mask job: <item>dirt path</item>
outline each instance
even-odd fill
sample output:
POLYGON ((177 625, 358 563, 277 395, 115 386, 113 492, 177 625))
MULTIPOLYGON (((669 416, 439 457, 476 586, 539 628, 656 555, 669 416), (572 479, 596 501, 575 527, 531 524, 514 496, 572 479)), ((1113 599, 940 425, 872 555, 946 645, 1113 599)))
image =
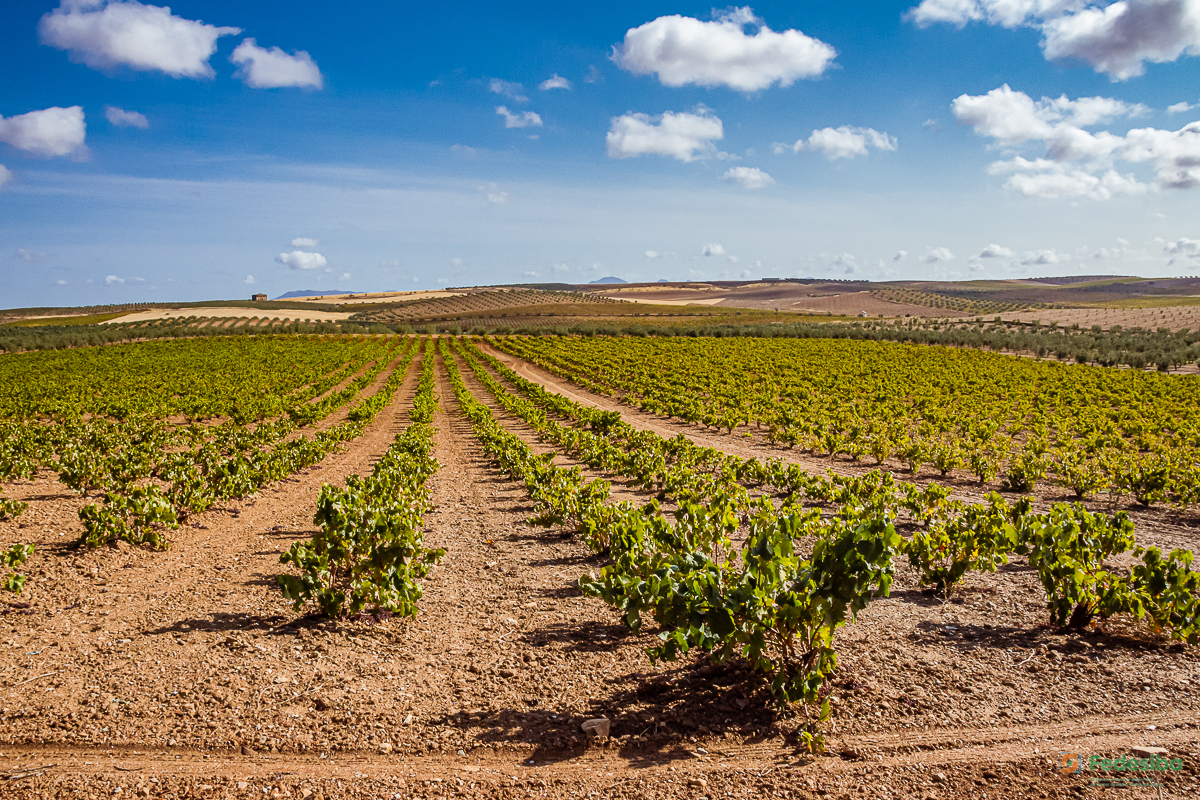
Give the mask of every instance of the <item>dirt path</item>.
MULTIPOLYGON (((475 399, 487 407, 500 425, 527 443, 536 455, 552 451, 557 453, 554 463, 562 468, 578 467, 587 479, 601 478, 611 484, 610 498, 612 502, 628 501, 640 506, 653 500, 656 493, 641 488, 627 477, 602 470, 598 470, 543 441, 529 424, 505 410, 464 361, 455 354, 456 363, 465 385, 475 399)), ((662 504, 663 509, 669 511, 676 507, 668 501, 662 504)))
MULTIPOLYGON (((1087 786, 1091 775, 1058 775, 1058 754, 1064 750, 1120 755, 1132 745, 1159 745, 1188 760, 1186 772, 1164 778, 1163 797, 1188 797, 1197 791, 1200 666, 1195 655, 1115 630, 1089 637, 1066 637, 1036 627, 1043 613, 1034 576, 1017 568, 973 580, 961 604, 942 604, 914 590, 912 576, 901 569, 892 598, 874 603, 838 636, 840 660, 829 756, 806 758, 796 749, 795 720, 778 719, 743 666, 713 664, 704 656, 653 666, 644 654, 654 635, 629 636, 604 603, 581 595, 574 581, 604 563, 572 538, 526 525, 530 505, 523 487, 499 476, 474 440, 439 363, 435 455, 441 466, 429 483, 437 509, 426 517, 426 542, 448 554, 425 582, 420 615, 412 621, 329 621, 296 615, 274 587, 279 552, 308 532, 319 484, 367 470, 407 422, 417 369, 365 435, 319 465, 230 512, 210 512, 160 554, 125 548, 78 555, 50 547, 35 557, 27 608, 0 614, 0 796, 6 798, 219 797, 579 797, 851 797, 956 798, 1056 796, 1087 786), (609 739, 591 743, 579 725, 601 715, 612 721, 609 739)), ((1104 796, 1143 796, 1122 789, 1104 796)))

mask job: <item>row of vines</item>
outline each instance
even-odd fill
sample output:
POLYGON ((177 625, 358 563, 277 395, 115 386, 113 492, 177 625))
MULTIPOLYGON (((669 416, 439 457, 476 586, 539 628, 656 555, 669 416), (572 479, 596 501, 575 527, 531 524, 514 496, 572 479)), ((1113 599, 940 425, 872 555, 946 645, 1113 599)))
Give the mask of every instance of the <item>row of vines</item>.
POLYGON ((496 340, 497 346, 587 388, 647 411, 725 430, 760 429, 770 441, 817 456, 904 467, 914 476, 929 470, 943 477, 967 478, 1011 492, 1030 492, 1040 483, 1065 487, 1079 500, 1105 492, 1113 502, 1129 499, 1143 506, 1167 503, 1181 508, 1200 504, 1200 379, 1037 361, 977 351, 874 342, 758 339, 612 339, 510 337, 496 340))
MULTIPOLYGON (((319 461, 343 443, 359 436, 400 387, 419 342, 402 337, 316 337, 306 340, 276 337, 176 341, 53 353, 11 355, 0 361, 0 380, 7 389, 0 394, 0 481, 30 479, 45 469, 78 495, 97 498, 78 511, 84 529, 78 544, 93 548, 118 540, 159 549, 167 547, 170 530, 223 501, 245 497, 319 461), (321 422, 350 403, 342 421, 322 427, 321 422), (374 394, 362 396, 391 367, 392 372, 374 394)), ((16 545, 4 554, 5 588, 19 592, 23 578, 14 571, 31 553, 30 545, 16 545)), ((27 504, 0 496, 0 518, 23 514, 27 504)))
POLYGON ((800 710, 806 717, 803 736, 811 749, 822 747, 821 724, 828 718, 827 683, 838 665, 833 635, 877 597, 888 595, 898 561, 907 560, 920 574, 922 583, 950 596, 970 571, 993 571, 1014 557, 1025 557, 1044 583, 1050 622, 1080 629, 1095 619, 1124 614, 1145 620, 1152 629, 1194 644, 1200 636, 1200 575, 1191 569, 1192 553, 1137 547, 1129 517, 1090 512, 1078 504, 1057 504, 1039 514, 1027 497, 1010 502, 993 492, 982 505, 953 500, 946 485, 901 483, 878 469, 858 477, 816 476, 779 460, 743 460, 679 437, 668 439, 628 426, 617 413, 582 406, 527 380, 462 338, 440 344, 457 399, 486 452, 506 473, 525 484, 536 509, 530 523, 568 527, 611 562, 599 574, 582 577, 580 588, 614 606, 632 631, 651 620, 658 630, 658 644, 648 650, 651 659, 673 660, 693 648, 708 652, 719 662, 740 655, 767 675, 780 707, 800 710), (647 505, 610 501, 610 485, 602 479, 587 479, 580 468, 554 465, 554 452, 538 456, 468 390, 456 362, 464 363, 504 412, 529 424, 542 440, 593 469, 625 477, 658 495, 647 505), (1136 567, 1124 572, 1106 567, 1106 561, 1125 552, 1137 558, 1136 567))

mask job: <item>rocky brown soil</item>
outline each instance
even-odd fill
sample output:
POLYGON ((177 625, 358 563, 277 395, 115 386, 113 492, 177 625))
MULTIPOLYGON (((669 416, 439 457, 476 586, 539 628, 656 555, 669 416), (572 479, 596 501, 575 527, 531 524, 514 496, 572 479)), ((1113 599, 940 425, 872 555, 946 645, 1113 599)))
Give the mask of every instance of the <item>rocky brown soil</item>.
MULTIPOLYGON (((840 662, 827 756, 810 757, 797 748, 795 720, 777 717, 756 680, 740 664, 714 665, 703 654, 653 666, 644 653, 654 634, 631 637, 604 603, 581 595, 575 581, 604 562, 564 532, 530 527, 525 487, 502 478, 477 446, 441 371, 435 456, 442 466, 430 483, 437 509, 426 517, 428 545, 446 548, 447 557, 428 577, 418 618, 333 621, 296 613, 275 588, 281 551, 310 534, 319 485, 367 471, 407 422, 416 373, 363 436, 320 464, 249 499, 200 516, 161 553, 126 547, 81 553, 65 546, 78 534, 77 500, 47 478, 6 491, 33 500, 25 516, 0 524, 0 543, 37 542, 26 592, 0 600, 0 798, 198 797, 788 797, 915 798, 1200 795, 1200 657, 1130 624, 1115 623, 1081 636, 1044 627, 1043 593, 1033 573, 1016 563, 994 575, 972 575, 959 602, 944 603, 919 591, 913 573, 900 569, 891 597, 874 603, 838 635, 840 662), (1154 775, 1161 788, 1099 788, 1092 779, 1133 773, 1060 774, 1061 752, 1120 756, 1139 746, 1162 747, 1184 770, 1154 775), (593 740, 580 726, 602 716, 610 723, 609 736, 593 740)), ((689 433, 739 454, 766 444, 694 430, 689 433)), ((1163 529, 1196 547, 1192 529, 1166 521, 1163 529)), ((673 426, 621 407, 633 424, 673 426)), ((532 441, 532 434, 507 418, 504 425, 532 441)))

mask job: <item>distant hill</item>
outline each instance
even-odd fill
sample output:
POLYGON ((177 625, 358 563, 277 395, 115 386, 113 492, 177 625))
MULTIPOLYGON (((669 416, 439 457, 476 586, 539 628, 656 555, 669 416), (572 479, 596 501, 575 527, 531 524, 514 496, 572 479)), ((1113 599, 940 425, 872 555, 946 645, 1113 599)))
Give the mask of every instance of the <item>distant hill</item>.
POLYGON ((617 277, 607 276, 590 282, 590 284, 624 284, 628 282, 617 277))
POLYGON ((290 298, 348 294, 356 294, 361 293, 356 291, 338 289, 340 290, 300 290, 291 292, 281 295, 274 299, 281 300, 290 298))

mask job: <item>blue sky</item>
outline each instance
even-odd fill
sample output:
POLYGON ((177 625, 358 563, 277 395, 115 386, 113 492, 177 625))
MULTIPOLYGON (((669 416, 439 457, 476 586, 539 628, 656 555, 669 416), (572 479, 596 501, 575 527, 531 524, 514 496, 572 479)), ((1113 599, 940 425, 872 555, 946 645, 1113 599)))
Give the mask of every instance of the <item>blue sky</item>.
POLYGON ((701 3, 471 4, 177 2, 166 8, 133 2, 8 0, 0 9, 0 117, 0 286, 4 307, 224 298, 304 288, 374 290, 540 281, 730 279, 772 276, 891 279, 966 279, 1068 274, 1200 274, 1200 58, 1200 0, 954 0, 770 3, 716 9, 701 3))

